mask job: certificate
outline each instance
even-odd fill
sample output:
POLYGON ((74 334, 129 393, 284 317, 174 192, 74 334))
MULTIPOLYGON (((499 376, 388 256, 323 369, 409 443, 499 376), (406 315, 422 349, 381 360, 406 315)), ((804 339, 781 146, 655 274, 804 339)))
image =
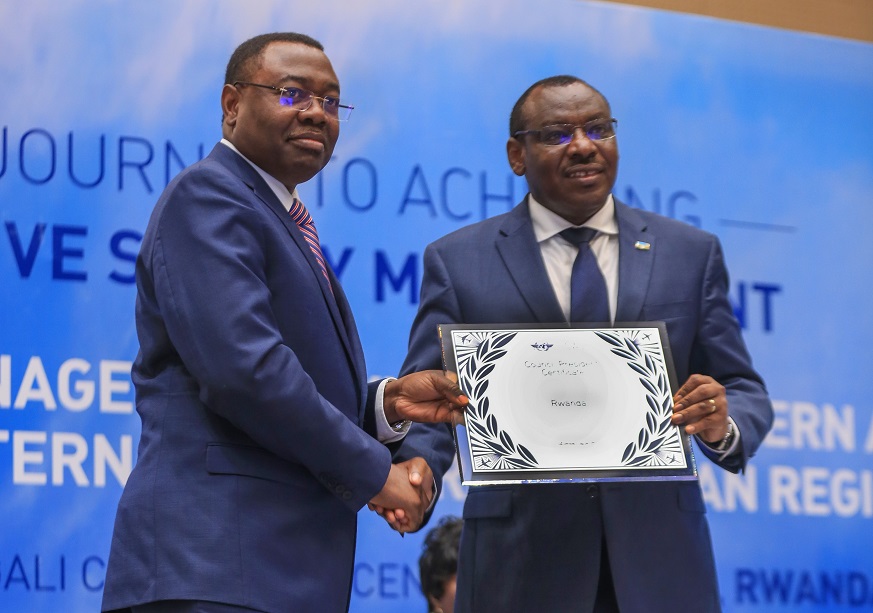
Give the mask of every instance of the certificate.
POLYGON ((641 480, 692 479, 698 478, 688 435, 671 423, 675 377, 663 322, 615 324, 612 328, 593 328, 580 325, 564 328, 499 325, 441 325, 440 333, 446 370, 457 374, 459 385, 469 399, 464 422, 455 424, 455 438, 463 485, 641 480))

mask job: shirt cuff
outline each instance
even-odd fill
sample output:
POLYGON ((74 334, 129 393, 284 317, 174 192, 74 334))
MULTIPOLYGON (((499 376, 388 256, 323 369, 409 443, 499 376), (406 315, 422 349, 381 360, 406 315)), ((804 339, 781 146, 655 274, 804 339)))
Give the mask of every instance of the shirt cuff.
POLYGON ((719 447, 722 443, 722 441, 718 441, 714 443, 709 443, 698 437, 699 442, 704 445, 711 451, 717 454, 716 458, 719 462, 734 454, 739 449, 740 433, 735 421, 728 415, 728 420, 733 429, 733 434, 731 444, 724 450, 719 449, 719 447))
POLYGON ((387 420, 384 409, 384 392, 387 382, 392 381, 397 379, 389 377, 381 381, 378 387, 375 402, 375 416, 377 440, 383 443, 392 443, 403 439, 406 435, 410 426, 410 422, 400 422, 404 425, 396 430, 387 420))

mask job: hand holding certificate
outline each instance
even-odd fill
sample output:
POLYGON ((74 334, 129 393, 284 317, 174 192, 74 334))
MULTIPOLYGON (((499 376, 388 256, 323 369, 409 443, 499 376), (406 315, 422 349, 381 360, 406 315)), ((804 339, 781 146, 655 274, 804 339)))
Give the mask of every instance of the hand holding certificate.
POLYGON ((555 329, 526 327, 454 325, 440 327, 446 369, 457 373, 459 386, 470 399, 464 424, 456 424, 455 433, 464 485, 511 483, 615 480, 696 479, 694 463, 687 437, 671 420, 673 414, 672 369, 661 323, 624 325, 603 329, 578 327, 555 329))

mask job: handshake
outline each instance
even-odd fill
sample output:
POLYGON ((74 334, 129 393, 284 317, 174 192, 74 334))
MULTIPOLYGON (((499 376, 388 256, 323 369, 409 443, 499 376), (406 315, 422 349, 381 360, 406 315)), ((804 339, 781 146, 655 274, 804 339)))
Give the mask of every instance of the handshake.
POLYGON ((368 508, 383 517, 392 528, 400 533, 413 532, 421 526, 425 513, 429 508, 435 492, 432 472, 424 458, 418 457, 397 464, 392 464, 387 481, 380 492, 368 504, 368 508))
MULTIPOLYGON (((388 423, 404 420, 429 423, 449 422, 456 423, 463 420, 464 408, 468 401, 455 382, 439 371, 422 371, 388 382, 385 387, 383 404, 388 423)), ((368 508, 376 512, 387 521, 390 526, 402 534, 416 530, 421 526, 425 513, 430 506, 435 492, 432 472, 424 458, 418 457, 391 466, 384 488, 368 503, 368 508)))

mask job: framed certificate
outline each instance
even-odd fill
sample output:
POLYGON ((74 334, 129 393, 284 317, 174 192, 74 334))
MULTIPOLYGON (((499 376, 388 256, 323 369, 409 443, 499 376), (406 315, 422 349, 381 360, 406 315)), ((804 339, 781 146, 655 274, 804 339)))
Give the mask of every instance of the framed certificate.
POLYGON ((439 327, 445 370, 457 374, 459 385, 470 400, 463 423, 455 424, 455 439, 463 484, 472 486, 505 483, 540 483, 637 480, 697 479, 697 473, 688 435, 670 422, 676 383, 664 322, 617 324, 610 328, 597 328, 576 324, 564 328, 502 325, 443 325, 439 327))

